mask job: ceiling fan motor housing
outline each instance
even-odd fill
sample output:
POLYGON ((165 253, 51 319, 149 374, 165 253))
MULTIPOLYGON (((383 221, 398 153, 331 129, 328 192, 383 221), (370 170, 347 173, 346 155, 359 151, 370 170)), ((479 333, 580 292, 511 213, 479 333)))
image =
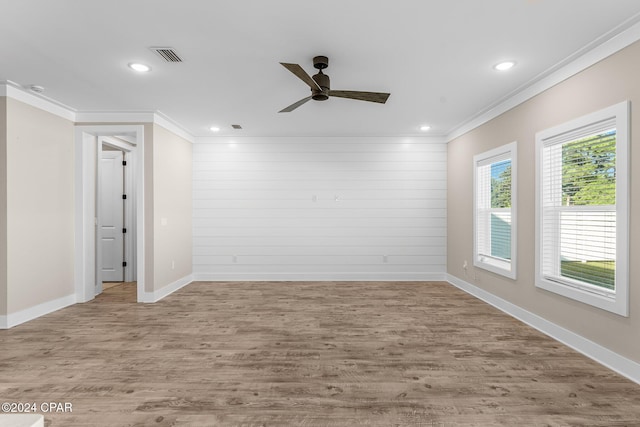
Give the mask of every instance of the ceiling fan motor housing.
POLYGON ((320 88, 320 90, 316 89, 312 89, 312 99, 321 101, 326 100, 329 98, 330 83, 330 79, 328 75, 323 74, 320 69, 320 72, 312 76, 313 79, 317 84, 320 88))
POLYGON ((329 64, 328 56, 317 56, 313 58, 313 67, 320 71, 316 75, 312 76, 313 79, 322 90, 312 89, 312 99, 314 100, 323 101, 329 99, 330 81, 329 76, 322 73, 322 70, 327 68, 329 64))

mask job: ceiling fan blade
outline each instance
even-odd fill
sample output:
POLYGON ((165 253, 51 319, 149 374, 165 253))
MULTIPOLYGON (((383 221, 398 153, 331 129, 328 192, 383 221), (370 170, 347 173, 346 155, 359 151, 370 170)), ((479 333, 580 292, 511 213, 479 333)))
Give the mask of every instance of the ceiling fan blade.
POLYGON ((312 89, 321 90, 317 83, 310 77, 300 65, 296 64, 285 63, 281 63, 281 64, 308 85, 312 89))
POLYGON ((385 104, 387 100, 391 93, 366 92, 356 91, 329 90, 329 96, 334 97, 338 97, 373 102, 385 104))
POLYGON ((308 97, 304 98, 294 103, 280 111, 278 112, 281 113, 286 112, 290 112, 294 110, 313 98, 310 96, 308 97))

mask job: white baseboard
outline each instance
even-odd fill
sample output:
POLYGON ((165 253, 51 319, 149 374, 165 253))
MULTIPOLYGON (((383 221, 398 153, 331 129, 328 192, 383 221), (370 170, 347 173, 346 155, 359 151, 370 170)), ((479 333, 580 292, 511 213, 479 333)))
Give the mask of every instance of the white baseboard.
POLYGON ((8 329, 18 325, 53 312, 74 304, 77 302, 75 293, 67 296, 63 297, 34 306, 14 313, 10 313, 5 316, 0 316, 0 329, 8 329))
POLYGON ((152 292, 143 292, 142 298, 138 300, 138 302, 149 303, 155 303, 176 291, 189 284, 194 281, 193 275, 188 275, 160 289, 156 290, 152 292))
POLYGON ((436 273, 408 272, 406 273, 193 273, 193 281, 446 281, 446 273, 436 273))
POLYGON ((622 356, 594 342, 507 301, 452 275, 448 274, 448 282, 460 289, 480 299, 519 320, 590 358, 640 385, 640 364, 622 356))

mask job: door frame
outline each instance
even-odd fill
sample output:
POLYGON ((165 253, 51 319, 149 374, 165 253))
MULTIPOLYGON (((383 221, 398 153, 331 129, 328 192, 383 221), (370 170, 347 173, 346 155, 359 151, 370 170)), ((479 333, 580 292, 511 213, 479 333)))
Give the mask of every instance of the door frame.
POLYGON ((145 252, 144 213, 144 125, 106 125, 84 126, 80 125, 75 127, 75 169, 74 173, 75 187, 75 229, 74 282, 77 302, 87 302, 96 297, 96 283, 100 280, 97 259, 97 224, 98 220, 97 207, 97 183, 98 161, 104 137, 127 135, 129 159, 132 163, 130 183, 133 187, 135 195, 135 209, 135 233, 135 276, 137 283, 137 302, 145 302, 144 283, 144 256, 145 252))

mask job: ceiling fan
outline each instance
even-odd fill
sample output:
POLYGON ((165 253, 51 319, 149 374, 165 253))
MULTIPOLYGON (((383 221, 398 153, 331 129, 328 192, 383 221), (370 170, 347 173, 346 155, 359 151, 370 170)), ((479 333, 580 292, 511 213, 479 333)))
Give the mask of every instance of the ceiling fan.
POLYGON ((279 113, 290 112, 294 110, 312 99, 318 101, 324 101, 331 97, 338 97, 366 101, 385 104, 390 94, 388 93, 355 91, 333 90, 330 89, 330 81, 329 76, 323 73, 322 70, 328 67, 328 58, 325 56, 317 56, 313 58, 313 66, 320 71, 312 77, 308 75, 300 65, 287 63, 280 63, 286 68, 308 85, 311 89, 312 95, 302 99, 279 111, 279 113))

